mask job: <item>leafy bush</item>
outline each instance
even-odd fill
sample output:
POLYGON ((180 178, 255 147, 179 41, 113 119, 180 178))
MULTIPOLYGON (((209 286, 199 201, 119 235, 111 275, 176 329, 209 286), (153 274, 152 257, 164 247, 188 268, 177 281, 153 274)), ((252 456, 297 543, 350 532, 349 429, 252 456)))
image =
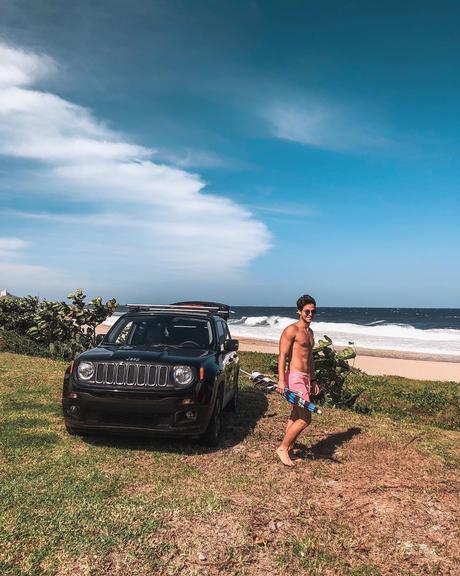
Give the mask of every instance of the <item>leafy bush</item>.
POLYGON ((114 298, 104 304, 99 296, 86 304, 86 296, 80 288, 74 293, 69 294, 70 304, 65 302, 41 301, 37 298, 29 296, 25 298, 7 298, 0 300, 0 329, 3 333, 3 349, 15 351, 20 349, 22 353, 27 354, 27 350, 45 350, 47 355, 57 358, 70 359, 80 352, 95 344, 95 328, 112 314, 118 304, 114 298), (22 339, 15 338, 12 334, 23 337, 22 339))
POLYGON ((352 388, 346 385, 346 377, 352 369, 347 361, 356 357, 356 352, 348 346, 339 352, 336 351, 330 338, 325 335, 318 343, 313 352, 314 356, 315 376, 321 391, 319 396, 318 401, 331 405, 339 407, 354 407, 362 389, 356 387, 352 388))
POLYGON ((52 357, 52 354, 49 349, 39 344, 28 337, 9 330, 0 329, 0 351, 12 352, 18 354, 22 354, 32 356, 52 357))
POLYGON ((20 335, 27 335, 28 330, 35 324, 34 317, 40 303, 38 297, 28 296, 23 298, 9 297, 0 299, 0 326, 3 330, 12 331, 20 335))
MULTIPOLYGON (((346 381, 346 377, 352 369, 348 363, 348 361, 356 356, 355 351, 349 347, 345 348, 339 352, 336 351, 330 338, 325 335, 323 339, 319 340, 318 344, 313 351, 315 370, 315 377, 321 391, 319 395, 316 399, 317 402, 339 407, 355 407, 358 398, 361 392, 361 388, 356 386, 352 387, 347 386, 346 381)), ((275 356, 269 366, 276 373, 278 369, 278 361, 275 356)))

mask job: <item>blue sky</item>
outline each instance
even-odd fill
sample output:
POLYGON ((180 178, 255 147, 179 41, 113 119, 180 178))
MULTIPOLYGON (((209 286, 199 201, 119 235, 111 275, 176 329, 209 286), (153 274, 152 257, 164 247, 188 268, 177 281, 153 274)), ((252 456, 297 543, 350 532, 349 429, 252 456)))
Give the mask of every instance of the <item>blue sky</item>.
POLYGON ((125 301, 170 301, 181 298, 217 299, 235 304, 291 305, 302 292, 312 293, 323 306, 397 306, 460 307, 459 223, 460 77, 460 5, 457 1, 377 2, 362 1, 290 2, 81 1, 73 3, 4 0, 0 28, 0 287, 19 294, 36 293, 49 298, 60 298, 80 285, 90 296, 101 295, 125 301))

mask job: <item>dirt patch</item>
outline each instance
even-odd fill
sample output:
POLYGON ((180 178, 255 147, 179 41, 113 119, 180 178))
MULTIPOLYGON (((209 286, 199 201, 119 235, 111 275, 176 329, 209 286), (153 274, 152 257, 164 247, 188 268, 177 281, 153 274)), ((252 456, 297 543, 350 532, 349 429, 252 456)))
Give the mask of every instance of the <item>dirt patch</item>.
POLYGON ((458 530, 459 518, 458 508, 460 485, 457 475, 444 469, 438 461, 426 457, 411 449, 396 451, 381 440, 364 435, 358 438, 340 454, 342 464, 324 478, 316 493, 315 504, 328 521, 351 529, 357 544, 357 549, 376 565, 385 566, 387 574, 400 574, 402 566, 406 571, 411 570, 418 574, 430 573, 433 568, 439 569, 442 574, 454 573, 460 559, 460 549, 457 538, 452 538, 458 530))
POLYGON ((216 453, 181 456, 181 460, 199 470, 199 477, 189 479, 188 490, 193 491, 195 482, 204 483, 226 500, 224 510, 205 517, 173 517, 165 519, 166 531, 179 554, 168 574, 244 574, 251 575, 285 573, 287 563, 299 573, 324 575, 331 574, 456 574, 460 555, 458 540, 459 513, 458 508, 460 486, 456 472, 445 467, 439 459, 422 453, 415 448, 416 442, 401 444, 398 449, 388 440, 373 432, 372 419, 350 416, 349 424, 363 423, 339 428, 334 421, 317 423, 295 449, 296 467, 292 470, 284 469, 273 454, 281 435, 285 416, 283 408, 271 403, 269 412, 258 424, 252 436, 240 444, 216 453))

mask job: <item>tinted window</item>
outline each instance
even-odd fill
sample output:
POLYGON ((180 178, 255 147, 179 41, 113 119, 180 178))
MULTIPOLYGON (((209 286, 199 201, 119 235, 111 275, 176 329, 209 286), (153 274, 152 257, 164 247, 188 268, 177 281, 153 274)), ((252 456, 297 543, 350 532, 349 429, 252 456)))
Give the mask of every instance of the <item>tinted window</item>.
POLYGON ((127 321, 129 322, 124 323, 124 325, 120 327, 120 330, 118 330, 114 340, 112 341, 116 344, 122 345, 126 344, 132 328, 133 322, 131 321, 127 321))
POLYGON ((200 348, 207 348, 212 342, 212 332, 210 324, 207 320, 194 318, 162 315, 136 318, 126 318, 120 321, 106 338, 106 342, 110 344, 140 346, 146 346, 171 345, 176 346, 181 345, 200 348))
POLYGON ((225 331, 225 326, 223 322, 219 320, 217 323, 218 340, 219 344, 223 344, 226 338, 225 331))

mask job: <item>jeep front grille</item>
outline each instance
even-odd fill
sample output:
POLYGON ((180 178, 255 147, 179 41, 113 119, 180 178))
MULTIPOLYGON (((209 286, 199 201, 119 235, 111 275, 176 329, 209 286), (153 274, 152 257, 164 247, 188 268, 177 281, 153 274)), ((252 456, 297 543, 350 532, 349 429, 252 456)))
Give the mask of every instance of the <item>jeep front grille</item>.
POLYGON ((135 363, 120 363, 103 362, 99 363, 95 363, 95 376, 94 383, 98 385, 106 385, 116 387, 157 388, 166 387, 171 384, 170 379, 170 366, 135 363))

